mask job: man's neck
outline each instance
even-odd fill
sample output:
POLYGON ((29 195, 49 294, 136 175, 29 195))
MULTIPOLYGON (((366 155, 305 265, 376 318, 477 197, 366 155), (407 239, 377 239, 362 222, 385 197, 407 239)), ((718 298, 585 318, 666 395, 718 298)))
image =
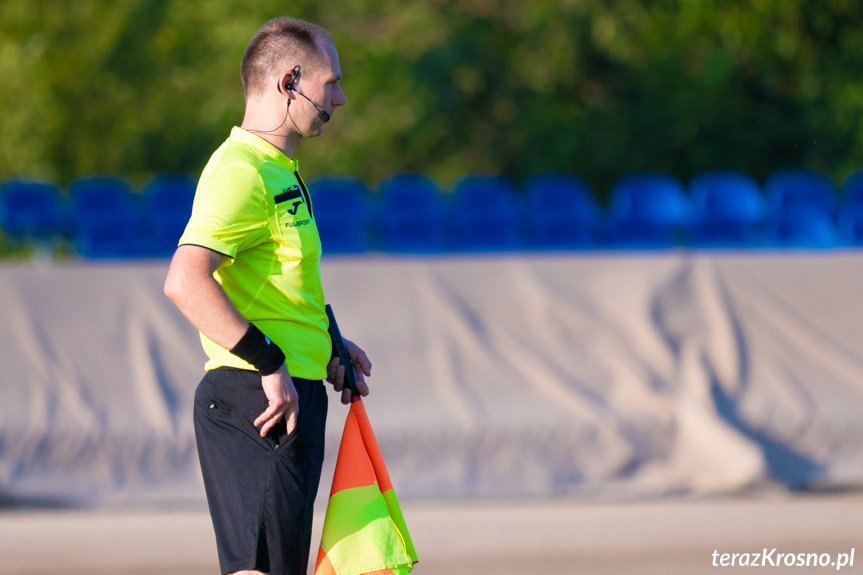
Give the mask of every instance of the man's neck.
POLYGON ((296 148, 302 140, 302 135, 292 130, 288 126, 290 119, 286 118, 284 123, 275 130, 271 127, 278 125, 280 120, 261 112, 259 107, 247 107, 241 126, 245 130, 263 139, 278 149, 288 157, 292 157, 296 148))

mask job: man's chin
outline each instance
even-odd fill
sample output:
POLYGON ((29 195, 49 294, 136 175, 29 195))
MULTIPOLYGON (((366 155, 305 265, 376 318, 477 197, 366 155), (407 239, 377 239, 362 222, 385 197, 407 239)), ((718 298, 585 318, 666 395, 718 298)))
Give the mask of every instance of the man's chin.
POLYGON ((317 125, 313 126, 313 127, 308 136, 309 137, 316 137, 322 134, 324 130, 324 126, 323 123, 318 123, 317 125))

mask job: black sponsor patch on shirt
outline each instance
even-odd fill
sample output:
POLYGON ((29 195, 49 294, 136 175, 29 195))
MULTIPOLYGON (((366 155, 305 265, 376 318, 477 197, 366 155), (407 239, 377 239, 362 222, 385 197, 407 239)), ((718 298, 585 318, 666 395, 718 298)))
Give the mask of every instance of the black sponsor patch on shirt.
POLYGON ((299 186, 294 186, 291 188, 287 189, 282 193, 279 194, 274 197, 275 204, 279 204, 293 200, 302 198, 302 194, 299 186))

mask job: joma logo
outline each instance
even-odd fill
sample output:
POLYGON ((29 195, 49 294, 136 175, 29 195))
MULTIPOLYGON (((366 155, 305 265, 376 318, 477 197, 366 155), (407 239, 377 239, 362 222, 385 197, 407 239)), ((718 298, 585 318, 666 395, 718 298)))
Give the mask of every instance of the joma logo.
POLYGON ((291 215, 296 215, 300 205, 302 205, 303 201, 302 199, 295 201, 292 206, 292 207, 287 210, 291 215))

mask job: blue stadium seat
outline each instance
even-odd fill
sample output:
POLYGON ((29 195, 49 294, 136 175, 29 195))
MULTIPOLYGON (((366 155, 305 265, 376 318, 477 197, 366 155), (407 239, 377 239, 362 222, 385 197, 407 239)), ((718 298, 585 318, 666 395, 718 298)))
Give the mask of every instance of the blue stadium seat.
POLYGON ((455 225, 456 241, 458 249, 469 251, 493 251, 518 249, 522 247, 519 226, 519 210, 516 204, 515 186, 509 179, 502 176, 482 175, 467 175, 458 181, 453 187, 453 218, 455 225))
POLYGON ((825 175, 812 170, 802 169, 790 169, 775 172, 768 177, 765 187, 768 198, 773 205, 775 221, 774 230, 774 241, 780 246, 788 247, 824 249, 836 246, 839 242, 835 221, 838 204, 838 199, 834 183, 825 175))
POLYGON ((445 243, 443 198, 439 187, 432 179, 424 175, 407 173, 395 175, 383 181, 379 186, 381 247, 385 250, 395 252, 423 253, 444 251, 446 247, 445 243))
POLYGON ((750 176, 743 173, 731 171, 717 171, 702 173, 694 177, 690 184, 690 194, 696 209, 697 222, 692 233, 692 244, 702 247, 750 247, 762 245, 766 239, 771 213, 770 207, 756 180, 750 176))
POLYGON ((60 204, 58 187, 54 183, 42 180, 11 178, 0 183, 0 226, 10 237, 20 240, 34 239, 41 240, 49 240, 64 233, 64 223, 60 204))
POLYGON ((833 217, 837 206, 837 197, 835 184, 825 175, 811 170, 801 169, 792 169, 775 172, 768 177, 765 186, 767 196, 773 205, 780 213, 790 210, 800 208, 819 211, 833 217))
POLYGON ((170 257, 176 249, 178 241, 186 227, 191 214, 196 186, 196 181, 188 175, 172 174, 162 174, 154 177, 144 187, 143 192, 146 208, 149 241, 148 254, 157 257, 170 257))
POLYGON ((863 205, 863 170, 859 170, 847 177, 843 185, 845 200, 845 205, 863 205))
POLYGON ((578 176, 561 173, 537 174, 528 178, 525 183, 530 218, 532 222, 531 238, 533 247, 545 249, 568 249, 592 247, 595 242, 595 235, 600 225, 600 210, 596 202, 591 188, 585 180, 578 176))
POLYGON ((89 176, 80 178, 72 182, 69 189, 72 205, 73 242, 78 254, 87 258, 123 258, 136 257, 141 254, 140 238, 140 223, 134 210, 131 189, 126 181, 120 178, 105 176, 89 176))
POLYGON ((840 242, 833 219, 829 214, 803 206, 788 207, 779 213, 775 226, 775 237, 780 246, 795 248, 806 248, 823 249, 836 247, 840 242))
POLYGON ((616 246, 632 248, 662 248, 685 243, 694 219, 694 209, 680 182, 672 176, 656 173, 638 173, 622 177, 614 185, 611 191, 611 204, 610 208, 612 244, 616 246))
POLYGON ((863 202, 856 204, 850 204, 843 207, 839 217, 839 229, 843 243, 854 246, 863 246, 863 202))
POLYGON ((324 253, 352 253, 363 252, 369 250, 368 232, 370 212, 369 207, 368 190, 365 184, 358 179, 348 176, 331 175, 319 177, 309 183, 309 191, 312 197, 312 208, 315 221, 320 234, 324 253))

